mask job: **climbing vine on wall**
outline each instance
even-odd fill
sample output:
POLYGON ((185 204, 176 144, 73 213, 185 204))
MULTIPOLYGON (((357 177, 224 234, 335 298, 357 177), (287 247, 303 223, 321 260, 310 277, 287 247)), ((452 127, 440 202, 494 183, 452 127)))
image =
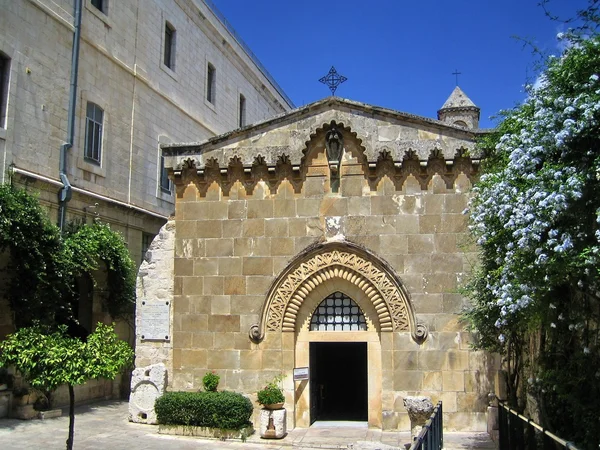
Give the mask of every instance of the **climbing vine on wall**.
POLYGON ((106 290, 106 309, 114 318, 127 316, 133 311, 135 288, 135 267, 122 236, 105 224, 97 223, 73 227, 62 236, 56 226, 51 223, 46 212, 36 198, 22 189, 9 185, 0 185, 0 252, 8 256, 5 271, 8 275, 7 295, 17 327, 29 326, 35 321, 51 325, 74 321, 72 305, 78 300, 76 285, 77 278, 86 274, 93 278, 95 272, 104 264, 107 273, 106 290))

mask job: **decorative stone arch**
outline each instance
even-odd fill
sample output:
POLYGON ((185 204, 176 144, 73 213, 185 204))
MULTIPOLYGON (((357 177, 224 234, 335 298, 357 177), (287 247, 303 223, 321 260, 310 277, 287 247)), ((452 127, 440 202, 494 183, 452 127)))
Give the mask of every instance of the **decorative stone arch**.
POLYGON ((308 248, 294 259, 272 284, 263 306, 260 323, 252 326, 250 330, 250 338, 255 342, 261 342, 266 332, 295 332, 306 318, 299 316, 300 309, 310 293, 330 280, 342 280, 362 293, 373 309, 372 320, 379 332, 409 331, 415 341, 421 343, 427 338, 427 330, 423 324, 417 324, 408 294, 398 278, 388 264, 364 248, 349 242, 318 243, 308 248))

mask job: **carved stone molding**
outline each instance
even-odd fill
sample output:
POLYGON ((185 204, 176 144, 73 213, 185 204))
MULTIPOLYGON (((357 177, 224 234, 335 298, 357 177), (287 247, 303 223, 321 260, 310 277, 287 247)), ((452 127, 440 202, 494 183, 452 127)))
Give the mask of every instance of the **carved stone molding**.
POLYGON ((288 267, 273 284, 266 299, 260 324, 252 325, 249 335, 254 342, 259 342, 264 336, 265 332, 275 331, 292 332, 296 331, 296 320, 303 302, 314 289, 330 280, 343 279, 357 286, 371 302, 376 312, 379 331, 385 332, 400 331, 410 331, 417 342, 422 342, 427 336, 426 330, 417 327, 408 295, 395 274, 385 263, 358 246, 348 243, 337 243, 333 244, 322 244, 302 255, 293 262, 288 267))

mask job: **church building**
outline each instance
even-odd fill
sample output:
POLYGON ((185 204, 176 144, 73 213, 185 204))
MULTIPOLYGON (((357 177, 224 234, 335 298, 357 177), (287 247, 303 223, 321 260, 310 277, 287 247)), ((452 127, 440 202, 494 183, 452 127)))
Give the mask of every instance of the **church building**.
MULTIPOLYGON (((176 190, 175 213, 153 242, 138 276, 136 367, 164 362, 168 373, 168 390, 201 390, 204 373, 214 371, 222 378, 219 388, 241 392, 256 400, 256 392, 280 373, 284 376, 288 429, 310 426, 315 420, 357 420, 384 430, 410 430, 410 420, 402 402, 406 396, 425 395, 443 401, 445 430, 485 431, 489 391, 500 362, 496 356, 471 349, 472 338, 460 316, 468 302, 458 291, 478 257, 467 229, 467 209, 470 188, 478 173, 479 159, 474 151, 476 138, 486 132, 478 128, 479 110, 458 86, 438 112, 438 121, 335 97, 330 97, 252 125, 197 143, 163 145, 164 161, 176 190), (309 379, 294 381, 294 368, 307 370, 309 379)), ((257 427, 259 407, 256 403, 254 420, 257 427)))

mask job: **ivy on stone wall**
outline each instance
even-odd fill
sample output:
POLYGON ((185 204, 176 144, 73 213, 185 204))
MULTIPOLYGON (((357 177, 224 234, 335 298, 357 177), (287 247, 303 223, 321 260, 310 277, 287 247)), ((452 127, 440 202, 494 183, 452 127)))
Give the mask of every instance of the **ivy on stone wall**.
POLYGON ((122 236, 107 225, 99 222, 72 227, 62 237, 58 228, 51 223, 46 212, 36 198, 22 189, 9 185, 0 185, 0 252, 8 253, 8 265, 6 269, 9 280, 6 294, 13 312, 16 327, 28 326, 37 321, 49 325, 76 322, 72 307, 78 299, 76 284, 77 278, 87 274, 93 279, 94 273, 104 264, 107 273, 105 307, 113 318, 124 317, 133 311, 135 291, 135 267, 122 236))

